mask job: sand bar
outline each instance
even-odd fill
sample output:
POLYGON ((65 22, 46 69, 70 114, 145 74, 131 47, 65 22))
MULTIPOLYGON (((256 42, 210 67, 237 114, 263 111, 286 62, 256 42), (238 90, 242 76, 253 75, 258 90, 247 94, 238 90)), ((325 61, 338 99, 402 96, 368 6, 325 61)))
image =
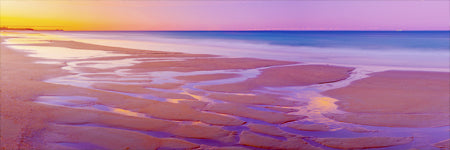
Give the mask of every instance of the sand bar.
POLYGON ((236 83, 225 84, 217 85, 203 86, 199 87, 199 88, 211 91, 222 92, 249 92, 256 89, 260 89, 266 87, 298 86, 303 86, 323 83, 334 82, 345 79, 349 77, 349 73, 354 68, 323 65, 298 65, 296 66, 277 67, 273 68, 263 69, 261 74, 255 78, 251 78, 245 81, 236 83))
POLYGON ((341 121, 369 125, 399 127, 427 127, 446 126, 450 125, 449 116, 450 105, 449 98, 449 88, 450 76, 448 72, 430 72, 408 71, 387 71, 370 74, 370 77, 360 80, 354 82, 349 86, 323 92, 323 94, 336 98, 340 100, 337 104, 339 109, 349 112, 345 114, 327 114, 328 117, 341 121))

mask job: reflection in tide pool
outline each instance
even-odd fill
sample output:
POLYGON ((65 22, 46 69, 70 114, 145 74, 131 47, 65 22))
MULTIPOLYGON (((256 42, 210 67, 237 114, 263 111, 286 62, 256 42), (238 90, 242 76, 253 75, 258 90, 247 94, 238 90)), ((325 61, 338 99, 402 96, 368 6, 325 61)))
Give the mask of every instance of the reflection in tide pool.
POLYGON ((104 111, 110 112, 123 115, 135 117, 148 117, 145 114, 131 111, 119 108, 111 107, 104 105, 98 104, 93 105, 88 107, 81 107, 85 109, 90 109, 104 111))
POLYGON ((303 101, 307 102, 307 105, 294 108, 300 110, 294 114, 309 116, 303 120, 316 123, 320 123, 330 125, 334 125, 339 124, 341 123, 331 119, 330 119, 322 115, 322 114, 331 113, 345 113, 337 109, 337 105, 334 103, 338 101, 338 100, 333 98, 327 97, 324 96, 318 93, 318 91, 314 90, 301 90, 300 92, 296 93, 296 99, 303 99, 303 101))
POLYGON ((1 44, 39 44, 50 43, 50 42, 42 40, 43 39, 33 38, 9 38, 11 39, 7 39, 1 44))
POLYGON ((146 115, 141 113, 135 112, 133 112, 128 110, 117 108, 111 108, 112 110, 112 112, 124 115, 136 117, 146 117, 146 115))
POLYGON ((100 69, 107 69, 119 67, 123 67, 132 66, 136 64, 142 62, 135 59, 118 59, 116 60, 110 60, 92 61, 77 61, 68 63, 69 66, 73 68, 76 67, 86 67, 100 69))
POLYGON ((192 97, 200 101, 207 102, 212 102, 214 101, 210 99, 205 96, 200 95, 192 93, 193 92, 184 91, 179 94, 184 94, 192 97))
MULTIPOLYGON (((308 105, 303 108, 303 110, 308 111, 303 113, 307 114, 308 118, 304 120, 309 121, 317 123, 321 123, 331 125, 339 124, 340 123, 336 121, 328 118, 322 115, 322 114, 331 113, 342 113, 341 111, 337 110, 337 105, 334 103, 338 100, 328 97, 312 97, 310 103, 309 101, 308 105)), ((300 112, 302 111, 302 108, 301 110, 300 108, 300 112)))
POLYGON ((170 98, 165 101, 173 103, 180 103, 178 102, 183 101, 186 99, 170 99, 170 98))
POLYGON ((92 105, 97 101, 97 98, 82 96, 40 96, 36 98, 34 102, 50 105, 54 105, 72 107, 80 107, 92 105))
POLYGON ((141 113, 131 111, 119 108, 116 108, 98 104, 96 104, 97 98, 93 97, 79 96, 39 96, 33 101, 35 102, 48 105, 62 106, 69 107, 77 108, 92 109, 97 110, 106 111, 123 115, 131 116, 136 117, 146 117, 146 115, 141 113))
POLYGON ((311 108, 311 111, 319 112, 336 112, 337 110, 337 105, 334 103, 338 100, 328 97, 313 97, 311 101, 309 103, 308 107, 311 108))
POLYGON ((100 57, 104 57, 125 56, 130 56, 127 54, 118 54, 110 52, 97 50, 85 50, 68 48, 62 47, 40 46, 20 46, 15 45, 11 46, 8 46, 15 49, 24 50, 31 53, 33 53, 29 56, 36 57, 47 59, 55 59, 59 60, 74 59, 84 59, 100 57))

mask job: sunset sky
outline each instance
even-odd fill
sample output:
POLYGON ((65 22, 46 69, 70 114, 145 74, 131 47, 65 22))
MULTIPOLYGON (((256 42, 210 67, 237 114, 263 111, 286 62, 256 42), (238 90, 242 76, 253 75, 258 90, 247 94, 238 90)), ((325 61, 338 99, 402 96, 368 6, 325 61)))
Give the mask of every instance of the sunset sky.
POLYGON ((90 30, 449 30, 450 26, 450 2, 445 0, 415 0, 367 1, 363 0, 335 1, 322 0, 316 1, 303 0, 291 1, 250 0, 246 1, 187 1, 175 0, 171 1, 135 0, 131 1, 119 0, 80 0, 76 1, 62 0, 0 0, 0 26, 5 27, 28 27, 38 29, 90 30))

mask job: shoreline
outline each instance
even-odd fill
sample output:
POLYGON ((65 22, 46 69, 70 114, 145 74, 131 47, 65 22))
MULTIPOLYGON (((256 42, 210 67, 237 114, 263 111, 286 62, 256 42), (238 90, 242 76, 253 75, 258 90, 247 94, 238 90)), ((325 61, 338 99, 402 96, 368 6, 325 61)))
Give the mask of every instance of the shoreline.
MULTIPOLYGON (((413 65, 410 64, 427 60, 420 57, 432 58, 430 52, 421 52, 417 50, 411 51, 393 48, 387 51, 381 50, 366 50, 354 48, 337 48, 335 49, 303 46, 276 45, 242 40, 222 39, 214 39, 210 41, 207 39, 193 39, 173 38, 153 36, 146 36, 128 35, 134 38, 145 38, 145 40, 136 40, 118 39, 106 36, 102 37, 90 38, 88 31, 87 34, 79 37, 79 36, 67 34, 55 34, 60 36, 67 37, 75 41, 101 45, 148 50, 156 49, 157 50, 177 52, 187 53, 219 55, 226 57, 248 57, 273 60, 301 62, 311 64, 327 64, 360 68, 367 68, 367 70, 376 70, 380 71, 393 70, 406 70, 429 71, 450 72, 448 65, 437 67, 436 66, 447 62, 447 58, 443 57, 439 57, 441 63, 434 63, 434 66, 430 64, 425 65, 420 63, 413 65), (398 61, 389 62, 375 61, 378 59, 399 59, 403 61, 398 61), (292 56, 283 55, 279 53, 285 53, 292 56), (376 55, 373 57, 366 57, 369 55, 376 55), (393 57, 383 58, 390 55, 393 57), (270 52, 275 50, 277 53, 270 52), (337 50, 338 53, 332 52, 337 50), (209 51, 213 49, 216 51, 209 51), (266 47, 270 47, 268 50, 266 47), (302 54, 297 55, 296 53, 302 54)), ((434 51, 443 55, 450 55, 445 51, 434 51)))
MULTIPOLYGON (((287 86, 302 86, 314 89, 322 83, 339 81, 351 77, 347 74, 352 68, 321 65, 315 65, 290 62, 247 58, 229 58, 206 55, 153 51, 138 51, 130 49, 123 51, 119 48, 72 42, 61 42, 53 39, 50 43, 31 44, 46 48, 51 46, 80 49, 91 51, 99 50, 127 54, 127 56, 108 55, 104 57, 83 57, 58 60, 44 60, 40 58, 25 57, 15 60, 10 58, 1 62, 9 70, 13 70, 17 63, 27 60, 24 65, 31 70, 22 70, 29 73, 17 73, 6 71, 2 66, 2 85, 13 85, 21 89, 28 89, 25 95, 15 93, 19 89, 10 89, 2 86, 2 125, 11 126, 10 118, 23 119, 31 124, 7 130, 7 135, 2 129, 2 135, 21 137, 24 133, 19 134, 12 131, 26 130, 25 136, 33 140, 14 145, 17 141, 6 141, 5 147, 13 148, 18 145, 53 149, 67 147, 56 143, 61 142, 55 138, 60 137, 67 142, 91 141, 95 145, 113 149, 124 145, 133 145, 137 148, 150 148, 142 143, 121 143, 117 145, 105 145, 103 140, 115 141, 104 136, 112 135, 131 136, 136 139, 143 139, 162 143, 171 141, 171 145, 159 145, 159 147, 172 148, 173 144, 182 148, 209 147, 207 148, 234 146, 241 148, 261 147, 266 148, 284 148, 289 140, 303 141, 298 132, 291 131, 295 129, 313 135, 315 131, 309 130, 323 130, 332 134, 345 128, 362 126, 352 124, 340 123, 326 125, 330 129, 323 128, 324 123, 318 123, 312 126, 305 126, 304 115, 300 109, 311 104, 307 99, 295 97, 299 94, 295 89, 283 88, 287 86), (89 130, 103 134, 100 138, 90 134, 79 138, 63 136, 68 128, 75 131, 89 130), (263 133, 251 124, 261 124, 262 129, 282 129, 285 140, 278 141, 271 137, 271 133, 263 133), (40 67, 30 68, 34 65, 48 67, 47 71, 63 72, 65 65, 67 74, 55 74, 50 78, 46 77, 48 72, 39 71, 40 67), (131 66, 114 66, 113 60, 122 60, 135 57, 131 66), (148 130, 158 132, 171 133, 161 138, 154 138, 154 134, 137 134, 148 130), (62 62, 58 65, 35 64, 31 60, 62 62), (268 146, 260 141, 248 141, 253 138, 266 139, 278 144, 268 146), (193 80, 174 80, 170 79, 182 75, 189 75, 193 80), (193 140, 201 138, 219 142, 213 145, 193 140), (94 83, 86 88, 78 85, 81 81, 94 83), (199 81, 194 79, 204 78, 205 74, 211 75, 207 81, 199 81), (240 126, 251 130, 240 129, 234 130, 227 126, 240 126), (194 131, 200 129, 205 130, 209 132, 198 135, 194 131), (152 83, 159 80, 176 81, 165 83, 152 83), (154 123, 155 127, 144 127, 143 124, 154 123), (27 114, 20 112, 29 108, 34 108, 27 114), (112 120, 121 120, 125 123, 113 123, 112 120), (166 125, 170 128, 157 127, 158 124, 166 125), (246 137, 236 142, 236 136, 246 137), (4 105, 17 106, 14 110, 4 105), (240 83, 232 86, 223 86, 227 84, 240 83), (31 114, 39 110, 45 113, 31 114), (110 129, 106 126, 112 126, 120 129, 110 129), (103 68, 112 64, 114 68, 103 68), (96 125, 95 128, 87 127, 91 124, 96 125), (233 75, 223 77, 223 73, 233 75), (52 79, 46 82, 42 82, 43 79, 52 79), (73 126, 80 123, 86 126, 73 126), (281 71, 286 75, 278 76, 281 71), (36 132, 45 128, 43 133, 36 132), (27 78, 32 81, 20 81, 27 78), (308 76, 318 76, 315 78, 308 78, 308 76), (238 61, 240 65, 232 65, 238 61), (208 85, 208 89, 200 88, 208 85), (90 141, 90 137, 98 140, 90 141), (216 90, 222 88, 222 93, 216 90), (73 68, 67 70, 68 65, 73 68), (78 117, 79 112, 84 115, 78 117), (39 144, 38 139, 44 142, 39 144), (185 123, 172 123, 181 121, 185 123), (295 138, 288 136, 294 134, 295 138)), ((2 57, 26 54, 8 48, 2 43, 2 57)), ((410 141, 393 148, 401 146, 414 147, 410 141)), ((385 136, 394 136, 379 130, 385 136)), ((330 101, 323 106, 335 105, 330 101)), ((375 136, 370 134, 362 134, 361 136, 375 136)), ((300 146, 309 147, 313 145, 307 144, 300 146)), ((78 135, 79 133, 70 132, 71 135, 78 135)), ((324 141, 337 139, 323 139, 318 141, 324 141)), ((79 148, 87 145, 74 145, 79 148)), ((30 52, 39 52, 39 48, 30 52)), ((319 111, 327 109, 318 107, 319 111)))

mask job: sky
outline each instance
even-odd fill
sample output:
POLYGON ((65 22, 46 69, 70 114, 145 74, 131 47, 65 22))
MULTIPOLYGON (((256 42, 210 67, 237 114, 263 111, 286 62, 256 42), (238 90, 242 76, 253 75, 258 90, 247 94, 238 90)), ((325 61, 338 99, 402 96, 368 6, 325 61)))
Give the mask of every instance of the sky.
POLYGON ((222 1, 214 0, 210 1, 204 0, 170 0, 166 1, 154 0, 79 0, 75 1, 67 0, 0 0, 0 27, 26 27, 38 29, 51 29, 100 31, 119 30, 123 31, 132 30, 450 30, 450 2, 446 0, 344 0, 337 1, 327 0, 290 0, 286 1, 268 0, 242 0, 222 1))

